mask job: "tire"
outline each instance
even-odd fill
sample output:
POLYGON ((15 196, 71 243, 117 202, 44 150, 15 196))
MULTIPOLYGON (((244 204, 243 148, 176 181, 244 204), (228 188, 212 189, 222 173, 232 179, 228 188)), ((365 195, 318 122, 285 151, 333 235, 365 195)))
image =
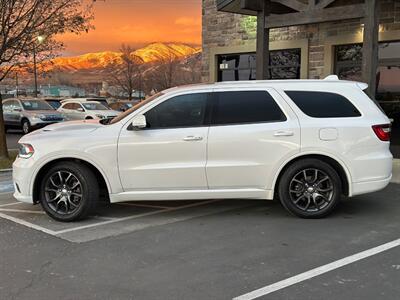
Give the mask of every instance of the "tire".
POLYGON ((30 120, 24 119, 23 119, 21 123, 22 127, 22 130, 24 134, 27 134, 31 132, 32 130, 31 125, 29 121, 30 120))
POLYGON ((43 209, 50 217, 58 221, 69 222, 81 220, 87 217, 94 208, 99 197, 99 188, 98 183, 94 174, 89 168, 84 165, 73 162, 60 162, 51 167, 46 173, 40 185, 40 202, 43 209), (60 179, 60 173, 62 180, 60 179))
POLYGON ((289 166, 284 172, 279 183, 278 192, 281 203, 290 213, 302 218, 322 218, 327 216, 332 213, 340 201, 342 192, 342 186, 340 178, 338 174, 332 166, 325 162, 317 159, 304 159, 296 162, 289 166))

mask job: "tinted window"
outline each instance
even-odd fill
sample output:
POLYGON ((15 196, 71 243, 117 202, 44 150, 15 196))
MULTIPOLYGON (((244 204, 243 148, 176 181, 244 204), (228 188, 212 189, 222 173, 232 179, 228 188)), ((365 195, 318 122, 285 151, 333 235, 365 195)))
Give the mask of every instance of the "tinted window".
POLYGON ((148 128, 155 129, 164 128, 191 127, 202 126, 205 124, 207 101, 207 94, 203 93, 198 94, 182 95, 170 99, 163 102, 152 109, 145 114, 148 125, 148 128))
POLYGON ((217 125, 268 122, 274 122, 285 121, 286 117, 270 94, 265 91, 236 91, 234 92, 216 92, 214 95, 214 106, 213 111, 212 124, 217 125))
POLYGON ((62 108, 67 109, 72 109, 70 110, 74 109, 74 103, 68 103, 64 105, 63 104, 62 108))
POLYGON ((53 106, 52 108, 47 102, 39 100, 25 100, 21 102, 25 110, 33 111, 36 110, 53 110, 53 106))
POLYGON ((316 118, 329 118, 352 117, 357 117, 361 116, 360 112, 357 109, 349 100, 339 94, 326 92, 300 91, 286 91, 286 93, 295 103, 303 112, 309 116, 316 118))

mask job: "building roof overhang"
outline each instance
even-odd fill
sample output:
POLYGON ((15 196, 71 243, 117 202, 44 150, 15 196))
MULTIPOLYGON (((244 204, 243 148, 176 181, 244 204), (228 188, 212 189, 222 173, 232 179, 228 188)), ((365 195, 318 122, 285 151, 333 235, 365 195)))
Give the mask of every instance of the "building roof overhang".
MULTIPOLYGON (((262 10, 259 6, 259 1, 255 0, 217 0, 217 9, 220 11, 233 13, 247 15, 252 15, 256 16, 258 11, 262 10)), ((287 6, 287 0, 276 0, 271 2, 270 14, 282 14, 291 13, 306 7, 306 5, 301 2, 296 1, 294 7, 287 6)))

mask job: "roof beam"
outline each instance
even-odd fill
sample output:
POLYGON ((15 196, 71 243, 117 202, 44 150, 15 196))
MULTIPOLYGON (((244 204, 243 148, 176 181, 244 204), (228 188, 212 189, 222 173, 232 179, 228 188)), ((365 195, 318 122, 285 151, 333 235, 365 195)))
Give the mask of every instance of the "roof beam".
POLYGON ((315 6, 319 9, 325 8, 326 7, 332 3, 336 1, 337 0, 320 0, 320 2, 315 6))
POLYGON ((349 5, 337 7, 321 9, 316 9, 282 15, 271 15, 266 21, 265 28, 274 28, 308 24, 319 23, 342 20, 350 19, 363 18, 365 15, 365 4, 357 4, 353 5, 349 5))
POLYGON ((241 9, 251 10, 256 11, 261 11, 263 6, 261 0, 241 0, 240 7, 241 5, 241 9))
POLYGON ((308 6, 308 5, 297 0, 273 0, 273 2, 279 3, 283 5, 293 9, 297 11, 303 11, 307 10, 308 6))

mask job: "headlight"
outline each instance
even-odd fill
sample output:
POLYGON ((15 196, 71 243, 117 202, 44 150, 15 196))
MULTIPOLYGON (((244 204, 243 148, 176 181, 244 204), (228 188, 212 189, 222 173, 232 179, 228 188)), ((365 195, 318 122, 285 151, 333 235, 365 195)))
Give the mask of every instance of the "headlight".
POLYGON ((96 114, 96 118, 97 117, 101 119, 104 119, 106 117, 104 115, 96 114))
POLYGON ((31 157, 34 153, 34 149, 32 145, 28 144, 19 144, 19 152, 18 156, 21 158, 25 158, 26 159, 31 157))
POLYGON ((46 119, 46 116, 42 114, 35 114, 31 117, 34 119, 42 119, 40 120, 46 119))

